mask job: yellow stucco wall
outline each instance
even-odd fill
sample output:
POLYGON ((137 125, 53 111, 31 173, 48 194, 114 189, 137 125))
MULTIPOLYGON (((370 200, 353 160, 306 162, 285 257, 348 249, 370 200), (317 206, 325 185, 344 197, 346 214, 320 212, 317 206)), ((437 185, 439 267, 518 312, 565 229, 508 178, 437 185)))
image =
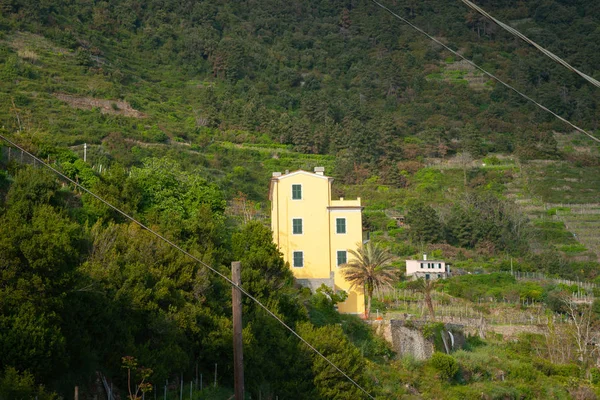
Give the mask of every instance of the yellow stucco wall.
POLYGON ((326 176, 303 171, 298 171, 272 178, 271 183, 271 221, 274 240, 291 268, 295 277, 299 279, 328 279, 333 271, 336 289, 344 290, 350 294, 346 302, 339 304, 339 311, 347 313, 364 313, 364 296, 362 288, 354 288, 349 292, 350 284, 344 280, 337 266, 337 251, 355 249, 362 240, 362 217, 360 200, 331 200, 331 185, 332 179, 326 176), (304 266, 300 268, 293 266, 293 251, 303 251, 304 266), (336 234, 336 218, 346 218, 346 234, 336 234), (292 185, 302 185, 302 200, 292 200, 292 185), (302 234, 293 234, 292 223, 293 218, 302 219, 302 234))
MULTIPOLYGON (((330 262, 335 273, 334 278, 335 285, 348 293, 348 299, 343 303, 338 304, 338 311, 346 313, 364 313, 364 297, 362 288, 354 288, 350 290, 350 283, 344 279, 337 264, 337 250, 356 250, 362 241, 362 213, 360 208, 330 208, 331 253, 330 254, 331 258, 330 262), (343 217, 346 221, 346 234, 340 234, 336 233, 336 220, 343 217)), ((347 256, 348 261, 351 261, 352 256, 348 251, 347 256)))

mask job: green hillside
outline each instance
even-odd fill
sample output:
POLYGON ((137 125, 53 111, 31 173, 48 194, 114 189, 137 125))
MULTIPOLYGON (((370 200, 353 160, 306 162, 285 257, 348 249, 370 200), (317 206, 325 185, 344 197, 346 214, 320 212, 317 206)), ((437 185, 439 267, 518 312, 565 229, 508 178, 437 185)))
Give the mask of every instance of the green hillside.
MULTIPOLYGON (((600 394, 596 339, 588 341, 585 355, 569 328, 578 316, 589 315, 592 330, 598 330, 600 315, 593 284, 600 284, 600 145, 468 65, 369 1, 174 1, 170 0, 64 1, 0 0, 0 133, 228 276, 232 260, 242 260, 244 286, 377 398, 597 398, 600 394), (333 196, 363 199, 363 230, 394 255, 401 274, 405 259, 425 253, 442 258, 467 275, 450 279, 434 289, 437 308, 453 311, 465 308, 494 326, 511 316, 563 321, 510 343, 499 336, 469 337, 464 350, 425 362, 395 357, 388 345, 357 318, 337 315, 331 294, 311 294, 294 286, 290 271, 270 241, 268 187, 271 172, 318 167, 335 178, 333 196), (576 292, 589 297, 571 315, 559 302, 576 292), (503 272, 514 270, 545 280, 520 282, 503 272), (560 358, 550 341, 565 343, 560 358)), ((122 357, 131 356, 153 371, 148 376, 160 397, 166 379, 170 398, 176 399, 180 376, 185 378, 184 396, 200 373, 209 382, 218 363, 217 386, 195 394, 194 398, 230 398, 232 385, 230 287, 222 280, 89 195, 40 168, 27 156, 0 140, 0 400, 71 398, 75 384, 86 399, 103 390, 96 382, 102 373, 124 394, 127 386, 122 357)), ((460 53, 575 124, 600 137, 600 90, 457 2, 398 0, 385 5, 460 53)), ((248 299, 244 300, 246 391, 254 398, 357 399, 362 395, 248 299)), ((600 79, 600 3, 583 0, 478 1, 479 5, 596 79, 600 79)), ((423 313, 422 297, 401 279, 392 289, 409 291, 409 301, 380 292, 374 306, 391 314, 423 313)))

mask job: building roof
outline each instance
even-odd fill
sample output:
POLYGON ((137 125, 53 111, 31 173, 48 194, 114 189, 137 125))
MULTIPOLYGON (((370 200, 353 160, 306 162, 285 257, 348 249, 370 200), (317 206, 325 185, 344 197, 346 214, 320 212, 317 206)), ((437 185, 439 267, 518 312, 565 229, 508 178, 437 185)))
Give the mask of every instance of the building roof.
POLYGON ((317 178, 329 180, 331 183, 334 179, 334 178, 326 176, 320 173, 315 173, 302 170, 296 170, 296 171, 284 173, 274 172, 270 182, 269 193, 269 200, 272 200, 273 182, 285 179, 293 176, 302 175, 307 175, 313 177, 317 177, 317 178))
POLYGON ((333 178, 326 176, 322 174, 315 173, 302 170, 299 170, 288 173, 282 174, 278 176, 273 175, 272 180, 280 180, 299 175, 307 175, 333 181, 333 178))

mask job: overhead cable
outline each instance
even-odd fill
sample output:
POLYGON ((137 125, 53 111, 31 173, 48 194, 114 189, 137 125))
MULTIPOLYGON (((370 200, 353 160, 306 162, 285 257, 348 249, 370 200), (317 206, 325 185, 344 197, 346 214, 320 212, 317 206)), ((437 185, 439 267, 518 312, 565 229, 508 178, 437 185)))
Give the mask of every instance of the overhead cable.
POLYGON ((539 50, 544 54, 556 62, 579 75, 595 86, 600 88, 600 82, 592 77, 582 72, 578 69, 574 67, 560 57, 541 46, 514 28, 500 21, 472 2, 468 0, 460 0, 465 4, 472 9, 494 22, 507 31, 533 46, 539 50))
POLYGON ((469 64, 513 91, 534 104, 543 110, 553 115, 553 116, 569 125, 578 131, 589 137, 600 144, 600 139, 594 136, 585 130, 579 127, 546 107, 520 91, 493 74, 487 71, 440 41, 406 19, 400 16, 384 5, 375 0, 370 0, 375 4, 396 18, 402 21, 414 29, 438 44, 450 52, 463 60, 469 64))
POLYGON ((148 227, 136 219, 93 192, 67 176, 41 159, 37 157, 3 135, 0 134, 0 138, 14 147, 18 149, 56 174, 114 210, 123 216, 193 260, 205 267, 240 291, 263 309, 272 317, 276 320, 301 341, 322 358, 336 370, 371 399, 376 399, 347 374, 288 325, 271 310, 242 287, 233 282, 230 278, 223 274, 213 267, 199 259, 159 233, 148 227))

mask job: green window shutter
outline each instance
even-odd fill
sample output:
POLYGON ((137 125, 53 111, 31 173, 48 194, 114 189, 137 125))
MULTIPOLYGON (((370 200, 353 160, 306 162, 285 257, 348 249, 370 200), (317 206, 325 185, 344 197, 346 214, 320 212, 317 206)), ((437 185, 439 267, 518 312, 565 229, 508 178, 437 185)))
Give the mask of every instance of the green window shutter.
POLYGON ((293 219, 293 234, 302 234, 303 232, 303 226, 302 219, 295 219, 297 218, 293 219))
POLYGON ((337 251, 337 266, 348 263, 347 262, 347 252, 343 250, 341 251, 337 251))
POLYGON ((292 187, 292 199, 294 200, 298 200, 302 199, 302 186, 299 184, 293 184, 292 187))
POLYGON ((341 234, 345 234, 346 232, 346 219, 344 218, 336 218, 336 233, 341 234))
POLYGON ((296 267, 303 267, 303 252, 301 251, 294 251, 293 254, 293 266, 296 267))

